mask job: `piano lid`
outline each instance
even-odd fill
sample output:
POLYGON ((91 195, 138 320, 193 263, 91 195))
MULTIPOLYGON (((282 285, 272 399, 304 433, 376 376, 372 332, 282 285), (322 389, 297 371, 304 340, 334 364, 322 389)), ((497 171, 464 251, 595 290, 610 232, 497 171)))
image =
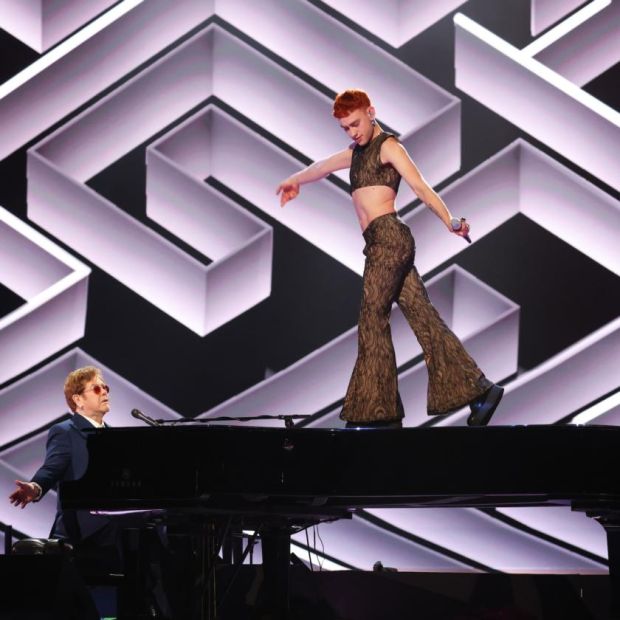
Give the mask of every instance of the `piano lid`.
POLYGON ((595 501, 620 502, 620 427, 570 426, 465 427, 357 430, 353 429, 277 429, 196 425, 170 428, 111 428, 88 436, 89 465, 82 479, 62 484, 60 494, 63 507, 96 509, 183 506, 233 506, 241 510, 243 505, 313 503, 324 506, 419 505, 514 505, 595 501))

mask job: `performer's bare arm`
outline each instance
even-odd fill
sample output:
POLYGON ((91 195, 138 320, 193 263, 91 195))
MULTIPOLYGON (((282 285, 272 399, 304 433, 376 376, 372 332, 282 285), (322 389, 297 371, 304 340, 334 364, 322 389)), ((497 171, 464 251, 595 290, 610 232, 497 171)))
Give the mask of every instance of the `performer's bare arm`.
MULTIPOLYGON (((421 201, 427 205, 442 221, 449 230, 453 232, 451 224, 452 215, 441 198, 426 181, 404 147, 395 140, 386 140, 381 149, 381 156, 383 163, 390 163, 406 181, 421 201)), ((456 233, 461 236, 465 235, 471 230, 467 223, 456 233)))
POLYGON ((280 193, 280 205, 283 206, 290 200, 294 199, 299 193, 300 189, 300 185, 305 184, 319 180, 338 170, 350 167, 351 163, 352 152, 351 148, 347 148, 313 164, 298 172, 281 182, 276 191, 276 195, 280 193))

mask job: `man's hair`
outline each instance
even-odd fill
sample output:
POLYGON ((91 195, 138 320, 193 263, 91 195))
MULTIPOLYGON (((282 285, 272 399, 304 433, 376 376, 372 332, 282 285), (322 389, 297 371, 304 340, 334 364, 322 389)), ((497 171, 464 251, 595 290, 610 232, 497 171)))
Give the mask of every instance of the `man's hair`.
POLYGON ((347 89, 336 96, 333 105, 333 116, 336 118, 342 118, 347 116, 359 108, 367 108, 371 106, 370 98, 366 92, 360 89, 347 89))
POLYGON ((64 384, 64 393, 66 401, 72 412, 75 413, 77 408, 73 399, 72 396, 76 394, 80 394, 84 388, 86 384, 97 376, 102 376, 102 373, 100 369, 93 366, 86 366, 72 371, 67 377, 64 384))

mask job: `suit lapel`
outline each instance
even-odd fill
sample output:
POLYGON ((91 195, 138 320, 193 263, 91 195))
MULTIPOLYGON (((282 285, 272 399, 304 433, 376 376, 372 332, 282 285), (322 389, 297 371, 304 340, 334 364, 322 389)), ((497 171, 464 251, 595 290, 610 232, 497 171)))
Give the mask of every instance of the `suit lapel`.
POLYGON ((90 421, 85 417, 77 413, 72 416, 71 422, 74 427, 79 431, 83 432, 84 431, 92 430, 96 430, 96 427, 92 425, 90 421))

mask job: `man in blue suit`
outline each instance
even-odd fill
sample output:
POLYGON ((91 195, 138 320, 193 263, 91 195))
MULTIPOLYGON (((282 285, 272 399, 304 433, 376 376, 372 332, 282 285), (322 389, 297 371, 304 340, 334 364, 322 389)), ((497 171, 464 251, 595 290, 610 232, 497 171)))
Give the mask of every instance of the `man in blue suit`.
MULTIPOLYGON (((110 409, 109 388, 105 383, 101 372, 97 367, 87 366, 71 372, 65 381, 64 388, 65 399, 73 414, 72 419, 53 425, 48 434, 45 461, 30 481, 16 481, 17 488, 9 497, 11 503, 22 508, 33 502, 39 501, 51 488, 57 490, 59 482, 80 479, 88 466, 87 436, 98 429, 105 428, 104 417, 110 409)), ((93 569, 105 572, 120 570, 122 565, 121 533, 123 528, 145 526, 147 514, 125 515, 114 517, 92 514, 86 510, 62 510, 58 501, 56 514, 49 537, 64 539, 74 545, 81 567, 89 572, 93 569)), ((170 617, 169 605, 161 585, 159 573, 150 578, 147 594, 150 617, 170 617)), ((157 566, 150 566, 151 571, 159 570, 157 566)))
MULTIPOLYGON (((22 508, 32 502, 38 501, 51 489, 57 490, 59 482, 78 479, 84 474, 88 461, 86 442, 88 434, 98 428, 105 428, 104 417, 109 412, 109 387, 105 384, 101 371, 95 367, 89 366, 72 371, 65 380, 64 391, 66 402, 73 413, 72 418, 55 425, 49 430, 44 464, 34 475, 30 481, 16 481, 17 488, 9 497, 11 503, 22 508)), ((63 511, 58 502, 56 515, 49 537, 65 539, 74 544, 79 544, 88 539, 97 544, 114 545, 115 532, 111 531, 111 518, 101 515, 94 515, 85 510, 69 510, 63 511)))

